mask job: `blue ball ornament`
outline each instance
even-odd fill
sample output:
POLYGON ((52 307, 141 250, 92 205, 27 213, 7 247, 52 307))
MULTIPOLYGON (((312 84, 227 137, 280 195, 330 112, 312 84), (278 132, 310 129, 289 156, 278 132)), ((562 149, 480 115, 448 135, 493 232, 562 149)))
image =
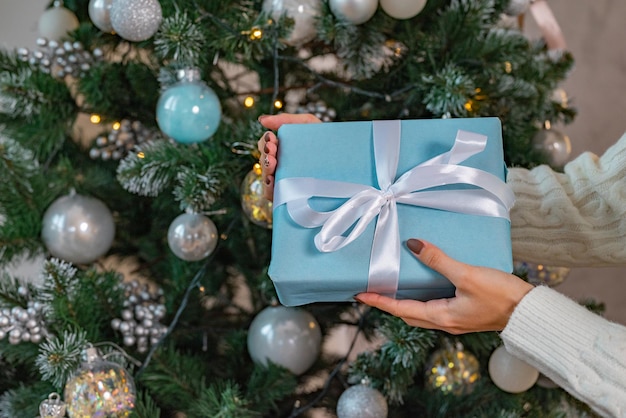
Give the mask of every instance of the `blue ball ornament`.
POLYGON ((180 143, 186 144, 202 142, 212 137, 218 128, 221 120, 222 111, 220 102, 215 92, 203 82, 197 69, 182 70, 179 75, 180 81, 164 91, 157 102, 156 117, 159 128, 168 136, 180 143))

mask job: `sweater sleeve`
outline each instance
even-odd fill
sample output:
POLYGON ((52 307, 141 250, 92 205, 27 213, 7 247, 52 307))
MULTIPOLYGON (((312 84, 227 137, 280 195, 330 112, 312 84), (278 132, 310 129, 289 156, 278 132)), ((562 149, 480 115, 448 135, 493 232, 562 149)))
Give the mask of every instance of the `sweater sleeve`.
POLYGON ((540 286, 528 293, 517 306, 501 335, 508 352, 530 364, 574 396, 586 403, 602 416, 611 417, 626 417, 626 327, 611 322, 592 312, 560 293, 546 286, 540 286))
POLYGON ((558 173, 545 166, 540 166, 531 170, 510 168, 507 180, 517 199, 511 211, 511 230, 513 254, 516 259, 532 262, 566 267, 585 266, 585 267, 626 265, 626 134, 600 157, 588 152, 566 164, 563 173, 558 173))

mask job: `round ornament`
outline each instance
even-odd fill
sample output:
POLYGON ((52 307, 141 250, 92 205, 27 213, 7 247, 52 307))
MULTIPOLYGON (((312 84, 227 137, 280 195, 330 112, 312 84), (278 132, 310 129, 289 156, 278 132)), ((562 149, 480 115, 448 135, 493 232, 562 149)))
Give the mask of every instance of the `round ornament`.
POLYGON ((45 213, 42 222, 42 238, 45 245, 51 255, 74 264, 85 264, 93 262, 109 250, 113 242, 115 234, 115 226, 112 214, 105 204, 94 198, 74 193, 61 197, 52 203, 45 213))
POLYGON ((320 354, 322 336, 319 324, 313 316, 305 310, 298 308, 279 306, 270 306, 258 313, 251 323, 248 331, 247 344, 248 350, 253 361, 258 364, 266 365, 270 361, 286 368, 296 375, 302 374, 312 366, 320 354))
POLYGON ((264 12, 269 13, 273 19, 277 20, 284 14, 293 19, 294 23, 291 31, 286 41, 287 45, 297 46, 305 43, 315 38, 317 33, 316 26, 316 20, 321 14, 321 1, 317 0, 264 0, 262 8, 264 12))
POLYGON ((244 212, 250 220, 257 225, 270 229, 272 228, 272 202, 265 198, 263 194, 263 183, 261 173, 261 168, 259 164, 255 164, 253 168, 244 178, 240 187, 241 195, 241 204, 244 212))
POLYGON ((186 69, 180 71, 178 75, 180 81, 165 90, 161 95, 157 103, 156 116, 159 127, 164 133, 178 142, 185 144, 202 142, 207 140, 215 133, 219 126, 222 114, 221 105, 215 92, 202 81, 198 69, 186 69))
POLYGON ((162 20, 162 10, 158 0, 112 0, 110 11, 110 19, 113 30, 121 37, 126 40, 133 42, 138 42, 146 40, 152 37, 158 30, 162 20))
POLYGON ((459 344, 455 347, 449 344, 445 347, 437 350, 431 355, 426 366, 426 380, 432 389, 437 389, 446 394, 463 395, 471 393, 480 377, 480 366, 476 357, 471 353, 464 350, 463 346, 459 344))
POLYGON ((39 410, 39 418, 61 418, 65 417, 66 411, 66 404, 61 399, 59 393, 51 393, 48 398, 40 403, 39 410))
POLYGON ((376 12, 378 5, 378 0, 329 0, 329 5, 332 12, 336 17, 349 22, 355 25, 359 25, 366 22, 372 18, 376 12))
POLYGON ((523 277, 525 277, 528 282, 534 285, 545 285, 553 287, 563 282, 569 273, 570 269, 566 267, 555 267, 521 261, 514 261, 514 269, 516 273, 523 277))
POLYGON ((521 393, 531 388, 537 381, 540 373, 534 368, 525 362, 511 355, 504 346, 499 346, 492 354, 489 360, 488 368, 490 376, 495 385, 505 392, 514 393, 521 393))
POLYGON ((88 7, 88 13, 90 18, 95 26, 103 32, 108 33, 115 33, 111 21, 111 8, 114 0, 90 0, 88 7))
POLYGON ((197 261, 205 258, 210 255, 217 246, 218 238, 218 232, 216 227, 212 220, 204 215, 196 213, 186 213, 178 216, 170 225, 168 231, 168 244, 173 253, 179 258, 186 261, 197 261))
POLYGON ((84 361, 79 369, 67 382, 64 389, 64 397, 69 418, 89 417, 94 418, 119 417, 129 417, 135 405, 136 391, 133 379, 127 371, 117 364, 104 360, 95 348, 91 347, 83 351, 84 361))
POLYGON ((571 154, 571 142, 568 136, 557 130, 551 128, 549 129, 543 129, 538 132, 532 140, 533 147, 541 152, 546 156, 548 164, 554 167, 563 167, 568 161, 571 154))
POLYGON ((505 14, 512 16, 518 16, 524 13, 528 10, 530 6, 531 0, 510 0, 509 4, 505 9, 505 14))
POLYGON ((57 41, 67 36, 68 32, 71 32, 79 27, 79 22, 75 14, 71 11, 63 6, 63 1, 55 1, 52 7, 46 10, 40 17, 38 24, 38 30, 40 35, 48 39, 57 41))
POLYGON ((337 414, 338 418, 386 418, 388 414, 388 407, 386 399, 379 391, 364 384, 361 384, 352 386, 344 391, 338 400, 337 409, 337 414))
POLYGON ((380 7, 385 13, 394 18, 400 20, 409 19, 420 13, 427 3, 427 0, 380 0, 380 7))

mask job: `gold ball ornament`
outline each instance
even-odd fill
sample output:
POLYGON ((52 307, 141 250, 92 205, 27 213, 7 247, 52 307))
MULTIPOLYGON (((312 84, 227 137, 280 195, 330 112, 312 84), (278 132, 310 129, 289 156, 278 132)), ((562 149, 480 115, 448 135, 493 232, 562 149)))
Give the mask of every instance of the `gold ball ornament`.
POLYGON ((272 229, 272 202, 267 199, 263 196, 263 182, 261 174, 261 166, 257 163, 249 173, 244 178, 240 186, 241 196, 241 204, 244 212, 252 223, 268 229, 272 229))
POLYGON ((480 377, 480 366, 476 357, 472 353, 465 351, 461 343, 455 346, 449 345, 443 348, 436 350, 431 356, 426 367, 426 380, 432 389, 435 389, 447 394, 462 395, 471 393, 480 377))

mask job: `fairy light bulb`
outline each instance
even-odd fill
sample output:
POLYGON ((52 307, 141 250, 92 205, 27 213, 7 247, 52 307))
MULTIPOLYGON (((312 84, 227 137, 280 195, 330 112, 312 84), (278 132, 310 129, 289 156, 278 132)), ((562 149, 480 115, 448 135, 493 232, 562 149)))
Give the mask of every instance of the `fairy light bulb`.
POLYGON ((248 96, 244 99, 243 103, 246 108, 251 108, 254 106, 255 102, 254 98, 252 96, 248 96))
POLYGON ((101 122, 101 118, 100 115, 96 114, 92 114, 90 117, 90 122, 93 124, 99 124, 101 122))
POLYGON ((277 109, 282 109, 283 105, 283 103, 280 99, 276 99, 274 102, 274 107, 277 109))

